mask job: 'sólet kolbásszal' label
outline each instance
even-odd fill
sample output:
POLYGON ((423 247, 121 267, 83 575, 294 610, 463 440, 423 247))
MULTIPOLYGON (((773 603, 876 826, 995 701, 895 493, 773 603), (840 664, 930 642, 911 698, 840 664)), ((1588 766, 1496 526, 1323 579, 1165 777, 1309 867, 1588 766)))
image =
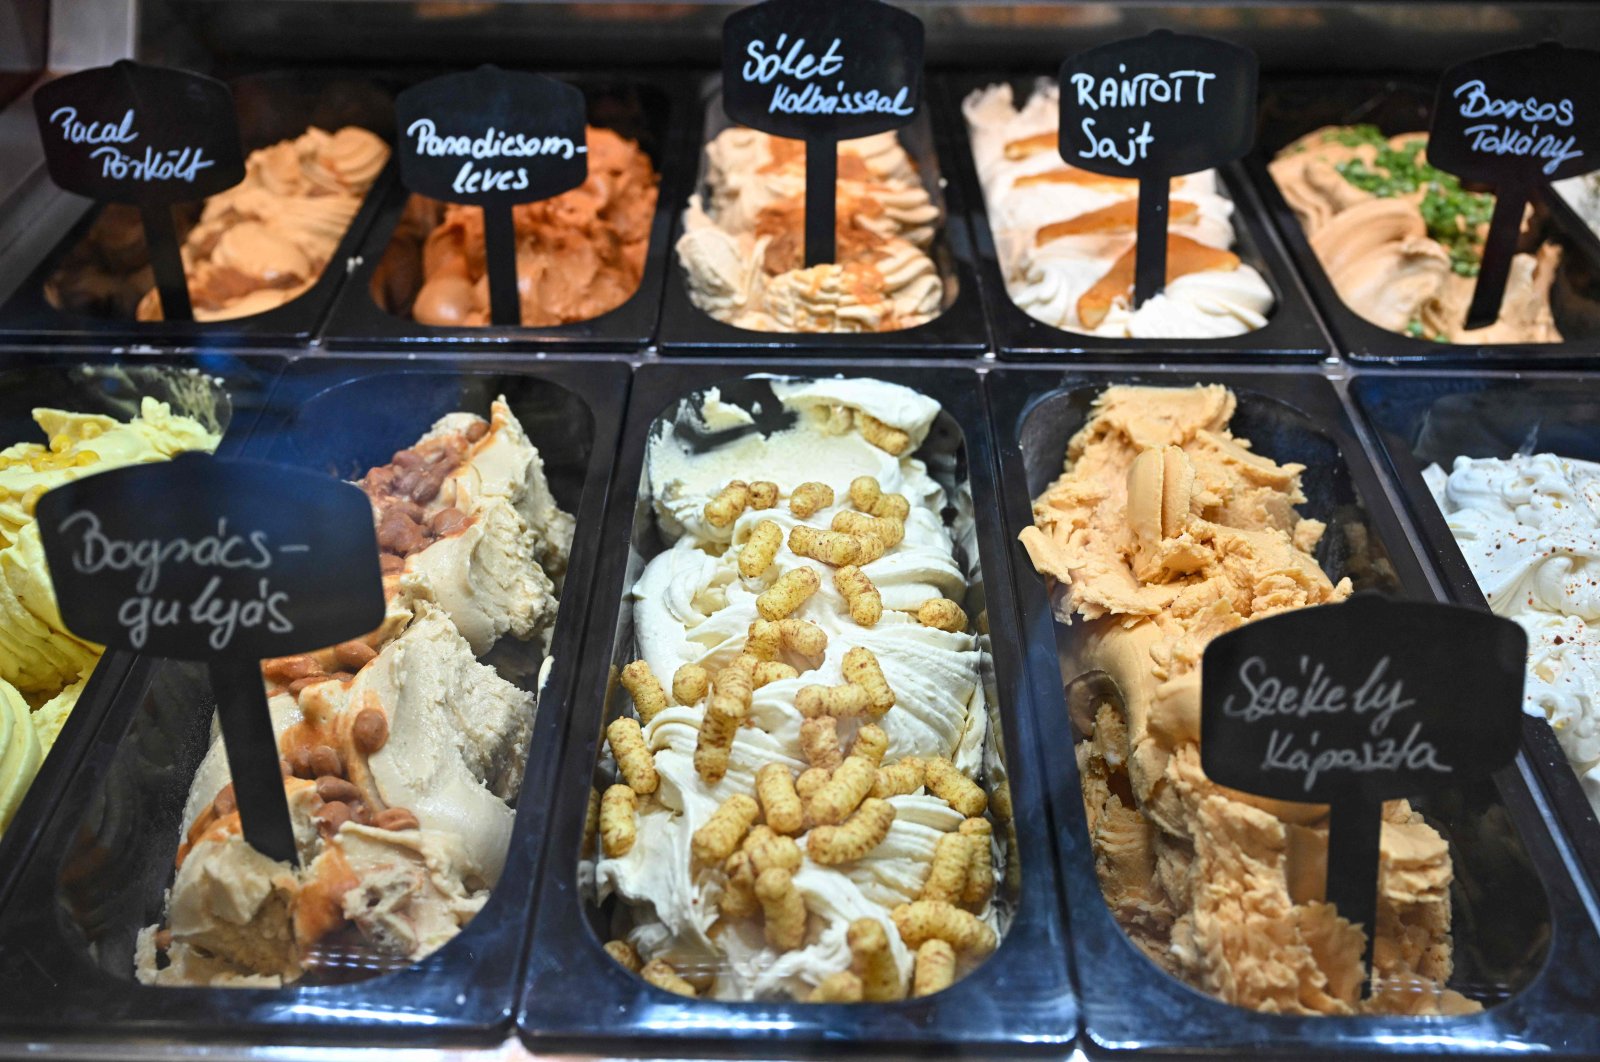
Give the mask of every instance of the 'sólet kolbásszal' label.
POLYGON ((722 52, 722 105, 730 120, 775 136, 806 141, 805 262, 808 267, 835 260, 837 141, 888 132, 911 122, 921 102, 924 32, 916 16, 875 0, 768 0, 730 15, 724 22, 722 52))

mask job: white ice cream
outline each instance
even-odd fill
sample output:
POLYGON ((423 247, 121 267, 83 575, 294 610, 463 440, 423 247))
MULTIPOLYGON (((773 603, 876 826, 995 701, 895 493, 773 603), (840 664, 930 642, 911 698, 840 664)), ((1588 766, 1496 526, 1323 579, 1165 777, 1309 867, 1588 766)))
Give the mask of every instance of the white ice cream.
POLYGON ((1600 481, 1600 465, 1544 453, 1503 459, 1458 457, 1448 475, 1436 464, 1423 473, 1492 610, 1517 622, 1528 632, 1529 648, 1524 710, 1548 718, 1571 764, 1579 774, 1591 803, 1600 811, 1600 627, 1600 481))
MULTIPOLYGON (((987 724, 978 645, 973 635, 929 629, 905 612, 936 596, 961 601, 967 587, 940 515, 946 496, 912 452, 940 412, 937 403, 906 388, 871 380, 773 381, 773 391, 797 422, 767 436, 754 431, 712 451, 697 455, 670 428, 651 442, 648 481, 662 528, 677 541, 650 562, 632 592, 637 652, 666 685, 681 666, 693 663, 715 671, 740 653, 757 613, 756 597, 782 573, 804 565, 818 570, 822 588, 793 614, 818 626, 828 635, 827 653, 816 669, 760 687, 754 694, 748 723, 736 733, 727 775, 716 785, 705 784, 692 763, 705 705, 669 706, 643 730, 661 779, 659 792, 641 801, 637 843, 625 856, 599 860, 594 875, 601 896, 619 893, 632 909, 635 924, 628 938, 643 957, 720 970, 711 994, 724 1000, 806 995, 812 985, 851 965, 844 934, 850 921, 868 916, 883 923, 904 979, 912 973, 912 959, 888 915, 894 906, 917 899, 940 837, 964 821, 944 800, 924 793, 890 798, 897 815, 886 839, 860 861, 832 867, 806 860, 794 878, 811 914, 813 932, 803 948, 780 954, 766 945, 760 924, 719 918, 718 903, 726 879, 721 867, 705 867, 691 858, 690 837, 731 794, 753 792, 756 770, 774 761, 804 771, 796 693, 806 685, 844 683, 840 660, 853 645, 871 648, 897 698, 879 722, 890 742, 885 765, 907 756, 948 756, 970 776, 979 770, 987 724), (835 512, 850 508, 848 484, 860 475, 876 476, 886 493, 902 493, 912 504, 903 542, 862 568, 883 595, 884 615, 871 629, 857 625, 833 584, 831 567, 789 551, 788 532, 799 523, 827 529, 835 512), (709 526, 701 510, 730 480, 776 482, 782 500, 771 510, 746 510, 728 529, 709 526), (739 547, 763 519, 783 529, 785 545, 764 575, 747 581, 738 570, 739 547), (859 409, 909 434, 913 443, 899 459, 868 443, 852 424, 859 409), (801 521, 791 513, 787 498, 800 483, 815 480, 832 486, 837 504, 801 521)), ((857 724, 841 721, 841 743, 847 747, 857 724)))
MULTIPOLYGON (((1131 230, 1106 228, 1039 241, 1042 228, 1137 200, 1137 183, 1095 176, 1066 166, 1054 142, 1059 123, 1059 92, 1055 83, 1042 80, 1019 110, 1009 83, 974 91, 963 103, 974 159, 984 193, 1001 270, 1013 301, 1033 318, 1064 330, 1120 338, 1215 338, 1242 334, 1262 327, 1273 307, 1274 297, 1260 274, 1246 263, 1179 276, 1159 295, 1135 309, 1126 294, 1114 298, 1104 319, 1089 327, 1080 316, 1079 302, 1136 241, 1131 230)), ((1186 219, 1174 217, 1169 232, 1222 251, 1233 247, 1232 203, 1220 190, 1215 169, 1174 179, 1170 200, 1194 205, 1195 213, 1186 219)))

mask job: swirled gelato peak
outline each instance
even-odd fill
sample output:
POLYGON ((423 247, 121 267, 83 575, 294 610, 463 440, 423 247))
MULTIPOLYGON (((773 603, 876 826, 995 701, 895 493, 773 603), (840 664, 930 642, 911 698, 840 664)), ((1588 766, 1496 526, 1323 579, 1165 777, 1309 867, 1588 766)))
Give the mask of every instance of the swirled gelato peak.
POLYGON ((1524 627, 1529 645, 1524 711, 1548 720, 1593 806, 1600 810, 1600 464, 1545 453, 1516 455, 1507 459, 1458 457, 1448 473, 1435 464, 1423 473, 1492 610, 1524 627))
POLYGON ((839 143, 836 225, 837 262, 804 266, 805 144, 736 126, 723 131, 707 145, 706 195, 692 195, 676 250, 686 275, 690 298, 698 308, 726 323, 751 330, 790 332, 885 332, 921 325, 941 313, 945 286, 928 252, 942 219, 911 159, 892 132, 839 143))

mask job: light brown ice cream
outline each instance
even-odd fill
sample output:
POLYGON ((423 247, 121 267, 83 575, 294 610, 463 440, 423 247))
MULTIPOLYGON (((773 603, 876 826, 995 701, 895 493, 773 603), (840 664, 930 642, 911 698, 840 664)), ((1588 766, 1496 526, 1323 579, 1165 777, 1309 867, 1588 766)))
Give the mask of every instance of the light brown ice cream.
POLYGON ((1089 621, 1077 640, 1079 669, 1108 673, 1122 697, 1096 696, 1075 708, 1076 723, 1089 735, 1076 746, 1089 829, 1105 899, 1135 944, 1166 971, 1228 1002, 1262 1011, 1309 1014, 1404 1011, 1457 1012, 1477 1006, 1442 985, 1451 973, 1450 901, 1451 861, 1446 842, 1401 800, 1385 806, 1375 960, 1380 990, 1361 1000, 1363 933, 1323 901, 1327 835, 1326 808, 1263 799, 1214 785, 1199 767, 1200 662, 1210 639, 1261 617, 1345 599, 1351 585, 1331 582, 1310 554, 1325 528, 1299 515, 1301 466, 1276 464, 1228 431, 1236 398, 1223 386, 1170 389, 1118 386, 1103 392, 1089 421, 1069 443, 1065 473, 1034 502, 1035 525, 1020 536, 1035 566, 1056 591, 1056 613, 1063 622, 1089 621))
MULTIPOLYGON (((365 129, 349 125, 332 133, 313 127, 300 136, 250 153, 243 182, 207 200, 198 223, 183 240, 182 255, 196 321, 227 320, 256 314, 279 307, 304 293, 319 279, 390 154, 382 138, 365 129)), ((137 317, 146 321, 162 319, 158 293, 150 288, 139 303, 137 317)))
POLYGON ((836 212, 837 261, 804 268, 805 144, 738 127, 725 130, 707 145, 707 198, 692 196, 676 248, 694 305, 717 319, 748 330, 787 332, 888 332, 926 323, 942 311, 944 284, 928 252, 941 219, 910 158, 892 132, 839 143, 836 212))
POLYGON ((1371 126, 1320 128, 1284 148, 1270 166, 1271 174, 1297 217, 1336 291, 1354 312, 1383 328, 1417 337, 1455 343, 1561 342, 1550 307, 1550 291, 1561 256, 1560 247, 1546 242, 1534 252, 1515 255, 1498 319, 1490 326, 1470 331, 1463 326, 1474 291, 1494 196, 1464 192, 1454 177, 1426 165, 1426 133, 1407 133, 1386 139, 1371 126))
MULTIPOLYGON (((632 296, 641 283, 660 181, 647 154, 634 142, 611 131, 590 126, 587 135, 589 176, 581 186, 549 199, 516 206, 513 211, 522 324, 527 327, 555 326, 593 319, 620 306, 632 296)), ((476 206, 442 204, 414 195, 372 285, 375 300, 395 313, 408 313, 419 323, 441 326, 484 327, 490 320, 483 212, 476 206)))

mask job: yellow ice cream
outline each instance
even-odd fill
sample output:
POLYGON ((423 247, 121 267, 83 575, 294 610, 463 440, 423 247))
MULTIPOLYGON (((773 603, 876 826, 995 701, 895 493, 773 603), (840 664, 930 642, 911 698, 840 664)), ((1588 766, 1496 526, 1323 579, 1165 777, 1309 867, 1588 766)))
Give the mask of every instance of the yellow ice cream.
POLYGON ((1210 639, 1259 618, 1348 597, 1349 581, 1331 582, 1311 556, 1324 525, 1299 516, 1301 465, 1277 464, 1228 431, 1237 400, 1225 387, 1178 389, 1111 387, 1102 394, 1088 423, 1069 443, 1065 473, 1034 502, 1035 525, 1020 536, 1036 568, 1061 591, 1055 608, 1062 621, 1087 620, 1076 663, 1082 672, 1104 671, 1116 682, 1122 697, 1098 696, 1075 708, 1089 737, 1077 746, 1089 830, 1105 900, 1135 944, 1168 972, 1228 1002, 1271 1013, 1462 1012, 1477 1005, 1442 986, 1451 974, 1450 853, 1445 840, 1402 800, 1385 806, 1374 962, 1379 983, 1371 998, 1361 999, 1363 927, 1352 925, 1324 901, 1327 834, 1326 808, 1267 800, 1217 786, 1200 769, 1200 664, 1210 639))
POLYGON ((38 770, 43 758, 41 743, 32 723, 29 706, 16 689, 7 682, 0 681, 0 833, 6 828, 38 770))
POLYGON ((123 423, 109 416, 40 408, 33 411, 34 419, 48 438, 47 444, 20 442, 0 451, 0 739, 0 826, 2 830, 64 724, 102 650, 68 632, 59 615, 34 514, 37 501, 45 492, 85 476, 122 466, 165 460, 185 450, 214 450, 221 437, 193 419, 175 414, 167 404, 145 397, 138 417, 123 423))

